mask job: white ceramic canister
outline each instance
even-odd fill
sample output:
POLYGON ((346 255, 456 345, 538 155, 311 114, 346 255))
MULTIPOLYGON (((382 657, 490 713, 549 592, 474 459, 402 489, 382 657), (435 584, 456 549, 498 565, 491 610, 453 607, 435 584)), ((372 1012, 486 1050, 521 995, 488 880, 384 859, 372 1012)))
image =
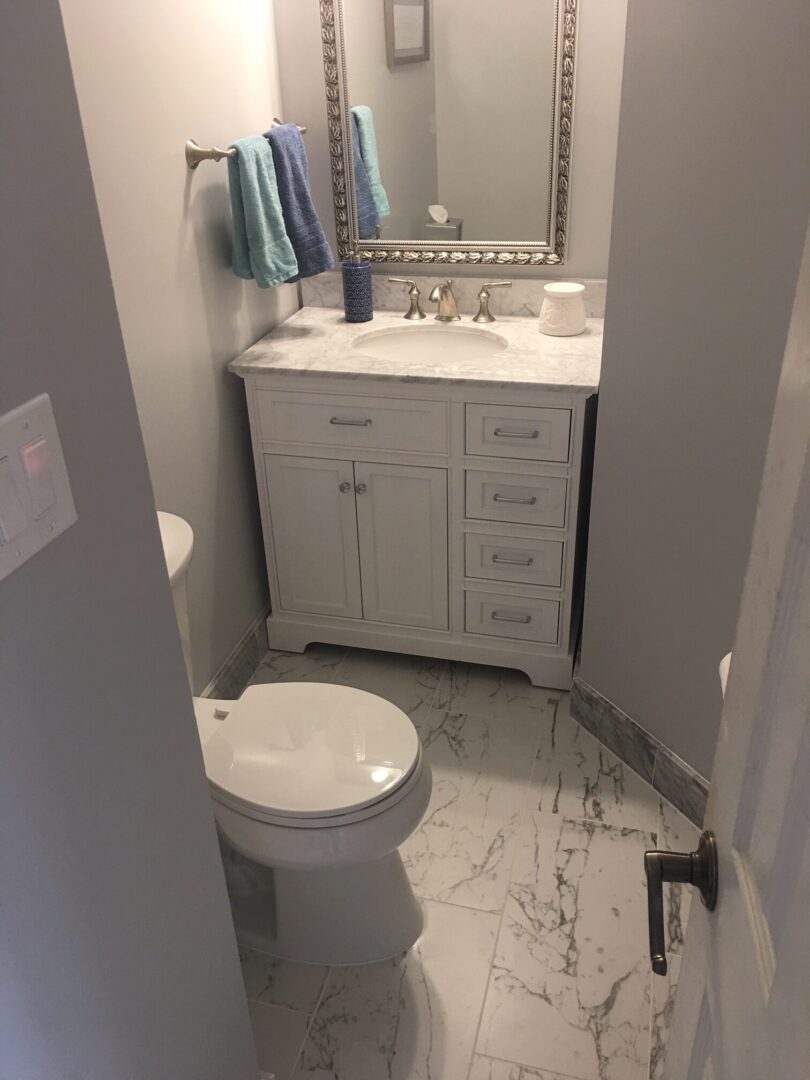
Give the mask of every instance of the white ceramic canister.
POLYGON ((586 314, 583 294, 585 286, 577 283, 555 282, 544 285, 544 298, 539 318, 539 328, 541 333, 552 336, 571 336, 583 333, 586 328, 586 314))

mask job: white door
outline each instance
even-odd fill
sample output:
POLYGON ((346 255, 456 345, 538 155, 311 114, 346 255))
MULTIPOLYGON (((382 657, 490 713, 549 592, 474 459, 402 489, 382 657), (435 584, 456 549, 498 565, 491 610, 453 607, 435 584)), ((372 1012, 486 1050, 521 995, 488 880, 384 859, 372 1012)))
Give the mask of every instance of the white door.
POLYGON ((810 1066, 810 244, 806 246, 786 355, 784 360, 725 699, 706 822, 717 838, 719 858, 719 898, 714 913, 693 901, 665 1073, 670 1080, 809 1080, 810 1066))
POLYGON ((264 460, 273 537, 274 553, 279 595, 272 600, 284 611, 362 618, 362 611, 353 472, 352 462, 278 455, 265 455, 264 460))
POLYGON ((364 616, 367 620, 434 629, 448 629, 448 560, 447 473, 446 469, 356 462, 354 467, 364 616))

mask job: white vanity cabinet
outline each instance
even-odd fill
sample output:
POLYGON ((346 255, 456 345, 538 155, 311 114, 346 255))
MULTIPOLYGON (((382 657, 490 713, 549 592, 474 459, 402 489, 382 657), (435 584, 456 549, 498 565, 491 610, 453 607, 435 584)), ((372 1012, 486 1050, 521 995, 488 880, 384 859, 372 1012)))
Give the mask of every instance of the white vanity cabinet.
POLYGON ((272 603, 268 626, 270 646, 296 652, 317 641, 512 667, 525 671, 536 685, 569 687, 578 630, 584 517, 588 490, 591 411, 588 393, 495 385, 491 387, 438 378, 414 381, 335 374, 283 373, 238 367, 246 387, 272 603))
POLYGON ((447 469, 275 454, 262 454, 279 611, 358 619, 398 626, 448 630, 448 566, 447 469))

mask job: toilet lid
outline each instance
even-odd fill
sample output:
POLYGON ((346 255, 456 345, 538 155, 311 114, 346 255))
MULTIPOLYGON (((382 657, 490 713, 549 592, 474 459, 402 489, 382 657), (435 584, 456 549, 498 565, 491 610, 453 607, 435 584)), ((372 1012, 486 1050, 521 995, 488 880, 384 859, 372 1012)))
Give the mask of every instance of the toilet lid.
POLYGON ((404 712, 376 695, 349 687, 315 683, 277 683, 247 688, 203 748, 207 776, 212 787, 256 810, 296 817, 330 817, 366 807, 391 794, 412 773, 419 756, 419 739, 412 722, 404 712))

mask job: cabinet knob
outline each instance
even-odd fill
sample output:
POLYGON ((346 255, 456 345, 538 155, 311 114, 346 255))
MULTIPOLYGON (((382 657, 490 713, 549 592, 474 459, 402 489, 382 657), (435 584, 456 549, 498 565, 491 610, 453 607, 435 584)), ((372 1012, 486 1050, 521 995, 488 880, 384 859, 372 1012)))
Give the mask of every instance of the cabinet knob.
POLYGON ((356 485, 355 490, 356 494, 362 495, 367 492, 367 485, 361 482, 356 485))
POLYGON ((342 493, 349 493, 352 489, 351 483, 347 481, 342 481, 339 486, 339 491, 342 493))

